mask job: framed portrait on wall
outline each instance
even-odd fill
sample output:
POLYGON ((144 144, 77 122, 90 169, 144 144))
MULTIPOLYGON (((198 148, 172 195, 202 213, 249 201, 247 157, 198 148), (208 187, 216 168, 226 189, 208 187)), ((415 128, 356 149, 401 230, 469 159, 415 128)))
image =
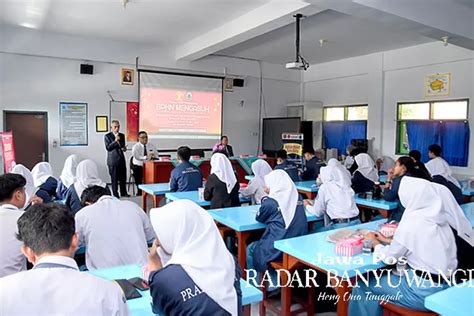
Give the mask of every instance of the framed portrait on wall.
POLYGON ((224 91, 229 92, 233 92, 233 78, 225 78, 224 81, 224 91))
POLYGON ((96 132, 108 132, 108 117, 106 116, 96 116, 96 132))
POLYGON ((134 69, 122 68, 121 71, 121 84, 124 85, 133 85, 134 83, 134 69))
POLYGON ((445 73, 443 74, 437 74, 429 75, 425 77, 425 97, 442 96, 450 96, 450 85, 451 73, 445 73))

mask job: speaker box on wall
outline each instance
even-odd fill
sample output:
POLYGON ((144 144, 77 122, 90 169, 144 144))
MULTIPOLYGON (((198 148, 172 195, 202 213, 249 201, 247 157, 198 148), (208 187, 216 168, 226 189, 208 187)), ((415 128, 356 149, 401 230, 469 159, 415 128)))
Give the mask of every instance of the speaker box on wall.
POLYGON ((233 86, 236 87, 243 87, 244 85, 244 79, 233 79, 233 86))
POLYGON ((93 65, 83 64, 81 64, 80 67, 80 72, 81 74, 85 74, 92 75, 93 73, 93 65))

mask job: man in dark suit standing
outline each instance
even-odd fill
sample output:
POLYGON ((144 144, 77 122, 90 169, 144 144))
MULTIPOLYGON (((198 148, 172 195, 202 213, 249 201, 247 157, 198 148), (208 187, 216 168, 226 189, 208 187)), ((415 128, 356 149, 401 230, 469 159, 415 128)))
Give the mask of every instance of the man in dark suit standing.
POLYGON ((126 150, 125 139, 125 135, 119 132, 120 128, 120 122, 114 119, 111 123, 111 132, 107 133, 104 137, 105 146, 107 151, 107 164, 112 183, 112 191, 114 196, 118 198, 121 197, 127 197, 129 196, 126 189, 126 166, 124 154, 126 150), (118 185, 120 181, 120 197, 118 192, 118 185))
POLYGON ((222 152, 228 157, 233 157, 234 155, 232 145, 231 147, 228 143, 228 137, 224 135, 224 136, 221 137, 221 144, 223 148, 222 152))

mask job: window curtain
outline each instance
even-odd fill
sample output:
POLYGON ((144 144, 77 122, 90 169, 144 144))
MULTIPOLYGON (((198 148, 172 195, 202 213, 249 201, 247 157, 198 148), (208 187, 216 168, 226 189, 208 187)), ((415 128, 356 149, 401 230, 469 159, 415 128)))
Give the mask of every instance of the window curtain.
POLYGON ((467 166, 469 150, 470 129, 468 123, 463 121, 442 122, 436 121, 407 121, 406 124, 410 150, 419 150, 422 155, 422 161, 426 163, 429 159, 428 154, 428 147, 432 144, 438 144, 443 148, 442 156, 450 165, 457 166, 467 166))
POLYGON ((446 122, 440 123, 441 127, 440 140, 440 144, 443 149, 442 157, 451 165, 456 166, 467 166, 468 162, 469 150, 470 130, 468 122, 460 121, 454 122, 446 122))
POLYGON ((323 123, 323 139, 325 148, 338 148, 338 155, 345 155, 346 148, 350 143, 352 139, 367 139, 367 121, 346 121, 344 122, 327 122, 323 123))
POLYGON ((432 144, 439 144, 440 126, 439 122, 431 121, 407 121, 406 124, 409 146, 410 150, 417 150, 421 152, 423 162, 427 162, 429 160, 428 153, 428 147, 432 144))

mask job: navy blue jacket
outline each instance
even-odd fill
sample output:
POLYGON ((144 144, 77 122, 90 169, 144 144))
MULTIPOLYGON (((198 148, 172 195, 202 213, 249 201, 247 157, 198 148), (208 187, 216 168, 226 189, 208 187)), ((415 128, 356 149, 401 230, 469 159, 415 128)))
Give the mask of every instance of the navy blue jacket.
POLYGON ((313 158, 308 161, 306 161, 305 169, 303 173, 301 175, 302 180, 305 181, 316 180, 320 172, 320 168, 325 166, 325 165, 320 159, 315 156, 313 158))
MULTIPOLYGON (((405 209, 401 204, 400 202, 398 193, 400 185, 402 179, 406 175, 402 175, 394 178, 392 180, 391 188, 389 189, 385 189, 383 193, 383 196, 384 200, 389 201, 394 201, 398 202, 398 209, 390 211, 389 220, 389 221, 394 220, 398 222, 401 220, 403 213, 405 209)), ((405 174, 408 176, 410 176, 409 174, 405 174)))
POLYGON ((357 193, 372 192, 374 188, 375 183, 372 181, 363 176, 359 171, 355 171, 353 175, 352 182, 352 187, 355 193, 357 193))
MULTIPOLYGON (((211 315, 226 316, 231 315, 198 287, 187 273, 180 265, 171 264, 160 270, 152 272, 149 278, 150 292, 152 299, 152 309, 155 314, 174 315, 211 315)), ((234 284, 237 294, 237 308, 240 316, 242 313, 242 298, 240 284, 240 268, 236 263, 236 275, 234 284)))
POLYGON ((204 190, 204 199, 211 202, 210 208, 212 209, 230 207, 235 207, 240 206, 240 202, 239 193, 240 186, 238 182, 235 185, 230 194, 227 191, 227 187, 225 183, 219 180, 219 179, 215 174, 211 174, 208 178, 204 190))
POLYGON ((170 178, 170 190, 173 192, 191 191, 195 191, 202 186, 202 175, 200 169, 188 161, 183 161, 177 166, 172 170, 170 178))
POLYGON ((56 191, 56 195, 57 199, 61 200, 65 199, 68 189, 59 178, 56 191))
POLYGON ((280 169, 286 171, 287 173, 294 182, 301 180, 299 179, 297 166, 286 160, 281 163, 282 164, 277 164, 274 169, 275 170, 280 169))
POLYGON ((58 184, 57 180, 53 177, 49 177, 43 184, 39 186, 36 192, 36 196, 42 198, 43 202, 44 203, 48 203, 53 201, 56 197, 56 192, 58 184))
POLYGON ((260 240, 258 240, 253 253, 253 257, 254 267, 257 271, 262 272, 266 271, 270 262, 282 260, 282 252, 274 248, 274 241, 289 238, 295 237, 307 234, 308 230, 307 218, 304 209, 301 197, 299 199, 294 218, 286 230, 285 223, 277 201, 275 199, 268 197, 264 197, 260 208, 256 216, 256 220, 267 225, 266 229, 260 240))

